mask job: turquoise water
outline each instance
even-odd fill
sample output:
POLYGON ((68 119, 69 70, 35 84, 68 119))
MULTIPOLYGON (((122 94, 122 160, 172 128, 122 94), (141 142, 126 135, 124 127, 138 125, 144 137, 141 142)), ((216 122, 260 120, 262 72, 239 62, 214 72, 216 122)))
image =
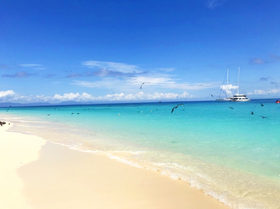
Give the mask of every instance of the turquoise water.
POLYGON ((93 152, 97 154, 105 154, 114 159, 136 166, 157 171, 172 178, 185 181, 233 208, 280 208, 280 105, 275 103, 275 100, 256 100, 251 102, 241 103, 194 102, 185 102, 171 113, 171 109, 178 103, 153 103, 69 106, 33 107, 21 107, 9 108, 8 113, 6 108, 0 108, 1 117, 15 122, 15 131, 25 131, 42 136, 56 143, 62 144, 81 151, 93 152))

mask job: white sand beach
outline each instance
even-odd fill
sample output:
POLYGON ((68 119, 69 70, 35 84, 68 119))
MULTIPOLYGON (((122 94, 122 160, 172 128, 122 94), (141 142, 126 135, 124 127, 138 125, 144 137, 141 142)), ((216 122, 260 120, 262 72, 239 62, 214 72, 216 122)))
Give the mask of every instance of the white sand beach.
POLYGON ((177 180, 173 180, 156 172, 140 168, 133 167, 102 156, 71 150, 66 147, 48 142, 42 138, 36 136, 21 133, 11 132, 8 129, 11 125, 6 124, 0 128, 0 208, 11 209, 27 209, 31 208, 40 209, 60 209, 64 208, 71 209, 85 209, 89 208, 102 209, 112 208, 117 209, 137 208, 154 209, 178 209, 183 208, 196 209, 217 208, 215 209, 229 208, 216 200, 206 195, 201 191, 191 187, 187 183, 177 180))

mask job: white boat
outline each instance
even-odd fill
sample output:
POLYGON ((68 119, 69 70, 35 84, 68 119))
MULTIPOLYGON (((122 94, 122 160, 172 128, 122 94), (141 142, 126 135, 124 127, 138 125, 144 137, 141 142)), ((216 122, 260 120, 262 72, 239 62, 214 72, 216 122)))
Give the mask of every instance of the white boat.
POLYGON ((244 94, 239 94, 239 82, 240 72, 240 68, 238 68, 238 89, 237 94, 233 95, 233 97, 230 97, 231 102, 245 102, 252 101, 244 94))
POLYGON ((245 94, 235 94, 234 96, 230 98, 231 102, 245 102, 252 101, 248 98, 247 98, 245 94))
MULTIPOLYGON (((227 91, 225 91, 226 93, 226 97, 225 98, 221 98, 220 96, 223 89, 221 88, 220 94, 218 98, 215 100, 218 102, 231 102, 230 96, 229 98, 228 95, 227 91)), ((228 86, 228 81, 229 71, 227 68, 227 84, 228 86)))

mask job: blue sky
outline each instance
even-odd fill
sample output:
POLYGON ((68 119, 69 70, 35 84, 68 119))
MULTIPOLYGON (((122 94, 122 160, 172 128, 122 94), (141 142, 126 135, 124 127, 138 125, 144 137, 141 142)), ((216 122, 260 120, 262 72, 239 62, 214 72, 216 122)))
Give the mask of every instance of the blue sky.
POLYGON ((236 94, 238 67, 240 67, 240 93, 245 93, 251 98, 280 98, 280 30, 279 21, 280 1, 274 0, 171 0, 75 0, 2 0, 0 8, 0 102, 46 102, 77 101, 84 102, 107 101, 209 100, 212 93, 217 98, 227 70, 229 69, 231 86, 226 87, 229 93, 236 94), (140 90, 141 83, 147 81, 140 90))

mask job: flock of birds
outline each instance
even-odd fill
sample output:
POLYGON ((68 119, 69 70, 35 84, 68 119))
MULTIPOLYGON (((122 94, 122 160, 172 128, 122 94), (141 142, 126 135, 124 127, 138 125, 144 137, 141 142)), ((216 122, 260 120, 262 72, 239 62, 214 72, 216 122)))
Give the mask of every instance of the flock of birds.
MULTIPOLYGON (((171 113, 173 113, 175 109, 179 107, 181 105, 185 105, 183 104, 177 104, 176 106, 172 108, 171 113)), ((140 87, 140 89, 143 89, 143 85, 146 83, 151 83, 149 82, 143 82, 140 87)), ((262 116, 260 116, 264 119, 268 119, 268 117, 262 116)), ((255 112, 251 111, 251 115, 254 115, 254 113, 255 112)), ((212 94, 209 95, 212 97, 214 97, 214 95, 212 94)), ((261 103, 260 103, 262 107, 265 106, 261 103)), ((231 109, 235 109, 233 107, 229 107, 231 109)), ((158 102, 161 103, 161 101, 158 102)))
MULTIPOLYGON (((180 103, 178 104, 171 109, 171 113, 173 113, 175 109, 176 109, 180 106, 181 106, 185 105, 182 103, 180 103)), ((268 119, 268 117, 263 116, 259 116, 263 118, 261 119, 268 119)), ((78 115, 81 113, 76 113, 72 112, 71 115, 77 114, 78 115)), ((255 112, 251 111, 251 115, 254 115, 254 113, 255 112)), ((262 108, 264 106, 261 102, 260 104, 262 108)), ((229 108, 233 110, 234 110, 234 108, 230 106, 229 108)), ((142 114, 142 111, 138 111, 139 114, 141 112, 142 114)), ((90 108, 86 109, 84 110, 90 110, 90 108)), ((49 116, 52 114, 47 114, 47 116, 49 116)), ((158 101, 158 103, 161 103, 161 101, 158 101)), ((110 107, 111 107, 111 105, 107 105, 110 107)), ((185 111, 185 109, 182 110, 185 111)), ((157 112, 157 109, 156 110, 157 112)), ((119 115, 120 117, 120 114, 119 115)))
MULTIPOLYGON (((259 116, 263 118, 261 119, 268 119, 268 117, 263 116, 259 116)), ((254 115, 254 113, 255 112, 251 111, 251 115, 254 115)), ((262 108, 264 106, 261 102, 260 104, 262 108)), ((233 107, 229 107, 231 109, 235 109, 233 107)))
MULTIPOLYGON (((173 113, 175 109, 176 109, 180 106, 181 106, 185 105, 181 103, 179 104, 178 104, 171 109, 171 113, 173 113)), ((149 82, 142 82, 142 83, 139 89, 143 89, 143 85, 147 83, 151 83, 149 82)), ((268 117, 262 116, 260 116, 264 119, 268 119, 268 117)), ((6 111, 8 112, 11 107, 11 106, 8 107, 6 111)), ((254 113, 255 112, 251 111, 251 115, 254 115, 254 113)), ((211 94, 209 95, 212 97, 215 95, 211 94)), ((260 103, 262 107, 265 106, 261 103, 260 103)), ((234 108, 232 107, 228 107, 233 110, 234 108)), ((72 115, 76 114, 72 112, 71 115, 72 115)), ((52 114, 47 114, 47 116, 49 116, 52 114)), ((161 103, 161 101, 158 101, 158 103, 161 103)), ((75 113, 78 115, 81 113, 75 113)), ((110 104, 109 107, 111 107, 110 104)), ((182 110, 185 111, 185 110, 186 109, 182 110)), ((115 93, 114 91, 113 93, 115 93)), ((140 112, 139 110, 138 112, 140 112)), ((142 111, 141 112, 142 114, 142 111)))

